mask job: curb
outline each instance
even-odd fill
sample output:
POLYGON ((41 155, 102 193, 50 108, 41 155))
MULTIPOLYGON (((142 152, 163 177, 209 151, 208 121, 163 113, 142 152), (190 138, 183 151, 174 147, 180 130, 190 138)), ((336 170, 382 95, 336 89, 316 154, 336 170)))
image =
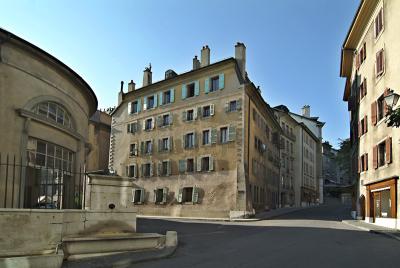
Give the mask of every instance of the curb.
POLYGON ((370 233, 382 235, 396 240, 400 241, 400 237, 399 237, 388 232, 381 231, 377 230, 375 230, 365 227, 356 225, 351 223, 352 222, 344 221, 342 219, 342 223, 346 224, 353 227, 357 228, 361 230, 366 231, 370 233))

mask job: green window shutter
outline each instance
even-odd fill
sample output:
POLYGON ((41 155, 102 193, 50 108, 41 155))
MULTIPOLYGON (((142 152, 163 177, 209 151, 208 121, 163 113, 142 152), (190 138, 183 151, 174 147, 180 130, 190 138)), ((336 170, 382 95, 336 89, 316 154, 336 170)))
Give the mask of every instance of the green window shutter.
POLYGON ((178 203, 182 203, 183 189, 181 188, 179 189, 178 198, 177 199, 178 203))
POLYGON ((167 176, 170 176, 171 174, 171 162, 172 161, 168 160, 167 165, 167 176))
POLYGON ((140 203, 144 203, 145 194, 145 190, 143 189, 141 189, 140 194, 140 203))
POLYGON ((154 100, 154 107, 157 107, 157 102, 158 104, 157 99, 158 101, 157 95, 158 94, 154 94, 153 96, 154 100))
POLYGON ((185 111, 183 111, 182 114, 182 121, 186 121, 186 116, 187 112, 185 111))
POLYGON ((211 128, 211 144, 216 144, 217 142, 217 129, 213 128, 212 130, 211 128))
POLYGON ((198 141, 197 137, 197 133, 195 131, 193 134, 193 143, 194 147, 197 147, 197 139, 198 141))
POLYGON ((240 99, 238 99, 237 102, 236 107, 238 111, 240 111, 242 107, 241 108, 242 104, 242 100, 240 99))
POLYGON ((173 145, 173 139, 171 135, 168 140, 169 141, 168 146, 168 150, 171 151, 172 151, 173 145))
POLYGON ((199 81, 198 80, 194 82, 195 84, 195 96, 199 96, 199 81))
POLYGON ((129 166, 126 166, 125 172, 125 176, 129 177, 129 166))
POLYGON ((140 97, 137 101, 137 111, 140 112, 141 110, 141 101, 140 97))
POLYGON ((143 111, 147 110, 147 97, 148 96, 144 97, 143 106, 143 111))
POLYGON ((128 102, 128 114, 131 114, 131 102, 128 102))
POLYGON ((197 187, 193 187, 192 197, 192 201, 194 204, 198 203, 199 197, 199 192, 197 187))
POLYGON ((210 115, 213 116, 215 112, 215 109, 214 104, 211 104, 210 107, 210 115))
POLYGON ((127 127, 127 133, 130 133, 131 131, 131 126, 128 122, 127 127))
POLYGON ((132 201, 133 203, 135 199, 136 189, 136 188, 133 188, 132 191, 132 201))
POLYGON ((167 186, 166 188, 165 186, 163 189, 163 197, 162 202, 165 203, 167 202, 168 190, 167 186))
POLYGON ((163 116, 159 115, 156 117, 157 127, 161 127, 162 125, 162 117, 163 116))
POLYGON ((172 125, 173 123, 173 114, 169 113, 169 125, 172 125))
POLYGON ((174 93, 175 89, 173 88, 171 89, 170 90, 170 98, 171 102, 174 102, 174 93))
POLYGON ((153 200, 155 204, 157 200, 157 189, 155 189, 153 190, 154 196, 153 200))
POLYGON ((162 175, 162 161, 159 161, 157 167, 157 175, 160 176, 162 175))
POLYGON ((234 141, 236 138, 236 127, 232 125, 230 127, 229 125, 228 140, 230 141, 234 141))
POLYGON ((182 85, 181 93, 182 97, 182 99, 186 99, 187 95, 186 89, 186 85, 182 85))
POLYGON ((229 112, 229 103, 228 100, 225 104, 224 108, 225 110, 225 112, 229 112))
POLYGON ((144 148, 145 150, 144 146, 145 148, 144 143, 144 142, 141 142, 140 148, 140 152, 142 156, 144 153, 144 148))
POLYGON ((142 123, 142 129, 145 130, 146 120, 145 118, 142 123))
POLYGON ((210 78, 206 78, 205 81, 205 88, 204 89, 206 94, 209 93, 210 87, 210 78))
POLYGON ((159 97, 159 102, 160 106, 163 105, 163 92, 160 92, 158 93, 159 97))
POLYGON ((209 159, 209 170, 212 171, 214 170, 214 160, 212 156, 210 156, 209 159))
POLYGON ((181 160, 183 159, 179 160, 179 171, 180 173, 184 173, 186 170, 186 160, 181 160))
POLYGON ((219 77, 219 88, 221 91, 224 87, 224 74, 220 74, 219 77))
POLYGON ((137 164, 134 164, 134 177, 137 178, 138 176, 138 169, 137 164))
POLYGON ((162 139, 158 139, 158 152, 161 152, 162 146, 162 139))
POLYGON ((198 111, 195 107, 193 110, 193 120, 197 120, 198 116, 198 111))
POLYGON ((202 157, 198 157, 197 160, 197 171, 200 172, 201 170, 201 163, 202 157))
POLYGON ((202 107, 198 107, 197 110, 197 115, 200 119, 202 116, 202 107))
POLYGON ((154 175, 154 167, 155 163, 150 163, 150 177, 153 177, 154 175))

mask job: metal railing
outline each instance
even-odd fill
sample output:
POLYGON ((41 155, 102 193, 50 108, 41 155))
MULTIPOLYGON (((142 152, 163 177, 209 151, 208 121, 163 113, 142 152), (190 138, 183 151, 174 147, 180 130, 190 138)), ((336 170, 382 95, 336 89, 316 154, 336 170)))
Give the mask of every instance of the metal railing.
POLYGON ((66 171, 62 169, 50 168, 31 164, 21 157, 6 155, 0 153, 0 208, 20 208, 61 209, 81 209, 84 202, 84 193, 86 182, 86 174, 81 166, 77 172, 66 171))

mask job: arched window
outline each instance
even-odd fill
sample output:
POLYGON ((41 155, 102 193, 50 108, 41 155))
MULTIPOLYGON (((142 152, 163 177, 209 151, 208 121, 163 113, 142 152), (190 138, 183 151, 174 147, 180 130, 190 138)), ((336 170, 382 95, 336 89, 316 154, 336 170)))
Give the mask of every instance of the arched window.
POLYGON ((59 104, 54 102, 42 102, 36 105, 32 108, 32 112, 46 117, 52 121, 53 121, 68 128, 72 128, 71 116, 66 110, 66 109, 59 104))

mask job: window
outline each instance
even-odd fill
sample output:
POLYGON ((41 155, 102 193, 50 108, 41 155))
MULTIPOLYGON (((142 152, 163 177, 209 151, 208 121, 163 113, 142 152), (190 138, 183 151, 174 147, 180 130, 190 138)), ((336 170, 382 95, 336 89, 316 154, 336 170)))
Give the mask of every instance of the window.
POLYGON ((139 112, 140 110, 140 103, 138 99, 137 101, 135 101, 128 103, 128 108, 129 114, 134 114, 139 112))
POLYGON ((151 163, 145 163, 147 164, 142 164, 142 176, 144 177, 148 177, 152 176, 152 167, 151 163))
POLYGON ((151 118, 145 120, 145 125, 144 129, 147 130, 152 130, 153 128, 153 119, 151 118))
POLYGON ((191 132, 193 133, 189 133, 185 135, 184 136, 184 147, 187 148, 194 148, 195 144, 195 133, 191 132))
POLYGON ((375 29, 375 38, 378 38, 383 29, 383 8, 381 8, 375 19, 374 23, 375 29))
POLYGON ((216 77, 212 77, 210 80, 211 84, 210 91, 211 92, 215 91, 219 89, 219 76, 214 76, 216 77))
POLYGON ((137 156, 137 147, 136 143, 132 143, 134 144, 130 144, 130 148, 129 155, 130 157, 135 156, 137 156))
POLYGON ((362 47, 360 49, 357 55, 356 56, 356 68, 358 69, 363 62, 365 61, 366 57, 366 43, 364 42, 362 47))
POLYGON ((157 204, 165 204, 167 202, 168 188, 164 187, 165 188, 156 188, 154 191, 154 202, 157 204))
POLYGON ((145 154, 151 154, 152 152, 152 141, 148 140, 150 141, 146 141, 145 144, 145 154))
POLYGON ((154 96, 150 96, 148 97, 147 98, 147 109, 151 109, 155 107, 155 98, 154 96))
POLYGON ((170 149, 170 142, 171 142, 169 137, 165 137, 167 138, 163 138, 159 140, 159 151, 169 151, 170 149))
POLYGON ((203 107, 203 112, 202 116, 205 117, 209 117, 210 115, 210 106, 207 106, 203 107))
POLYGON ((43 102, 33 107, 31 111, 35 113, 43 116, 56 123, 64 126, 68 128, 72 128, 71 115, 67 112, 65 108, 58 104, 53 102, 43 102))
POLYGON ((134 123, 128 123, 127 126, 127 133, 129 133, 136 134, 134 133, 138 132, 139 128, 138 127, 138 123, 136 122, 132 122, 134 123))
POLYGON ((364 98, 365 95, 366 97, 367 91, 367 85, 366 78, 364 78, 363 82, 360 84, 359 89, 359 96, 360 100, 364 98))
POLYGON ((169 176, 170 174, 170 161, 168 160, 164 160, 166 161, 161 161, 159 164, 158 171, 158 175, 161 176, 169 176))
POLYGON ((383 75, 385 66, 384 51, 382 48, 376 55, 376 77, 379 77, 383 75))
POLYGON ((378 121, 384 118, 385 114, 386 107, 386 103, 384 99, 384 98, 383 94, 377 101, 377 119, 378 121))
POLYGON ((237 110, 238 110, 237 103, 238 105, 238 101, 234 100, 232 101, 231 101, 228 103, 226 111, 229 112, 233 112, 237 110))
POLYGON ((193 202, 193 187, 186 187, 182 189, 182 202, 184 203, 189 202, 193 202))
POLYGON ((162 93, 162 104, 167 104, 171 103, 171 91, 169 90, 162 93))
POLYGON ((188 158, 186 161, 186 172, 194 172, 194 159, 192 158, 188 158))
POLYGON ((166 126, 170 125, 170 114, 165 114, 167 115, 163 115, 162 118, 162 126, 166 126))
POLYGON ((368 154, 363 154, 360 158, 360 170, 361 172, 369 170, 368 169, 368 154))
POLYGON ((220 142, 223 143, 227 143, 228 141, 228 129, 227 127, 224 127, 220 128, 220 142))
POLYGON ((367 116, 363 116, 365 117, 359 122, 359 133, 360 131, 359 135, 361 136, 366 133, 367 133, 368 129, 367 124, 368 123, 367 116))
POLYGON ((192 97, 196 96, 195 95, 195 83, 191 83, 187 85, 186 86, 186 93, 187 98, 192 97))
POLYGON ((378 165, 379 167, 385 165, 386 161, 386 142, 383 142, 378 145, 378 165))
POLYGON ((132 190, 133 198, 132 197, 132 202, 135 204, 143 204, 144 202, 144 197, 145 193, 144 189, 138 188, 136 188, 132 190))
POLYGON ((209 130, 204 130, 202 134, 202 144, 205 145, 209 145, 211 141, 211 131, 209 130))
POLYGON ((201 160, 201 171, 209 171, 210 169, 210 158, 208 157, 202 157, 201 160))
POLYGON ((136 165, 129 165, 127 168, 127 174, 125 174, 129 177, 136 177, 136 165))
POLYGON ((194 111, 192 108, 190 111, 189 109, 186 113, 186 121, 193 121, 194 119, 194 111))

